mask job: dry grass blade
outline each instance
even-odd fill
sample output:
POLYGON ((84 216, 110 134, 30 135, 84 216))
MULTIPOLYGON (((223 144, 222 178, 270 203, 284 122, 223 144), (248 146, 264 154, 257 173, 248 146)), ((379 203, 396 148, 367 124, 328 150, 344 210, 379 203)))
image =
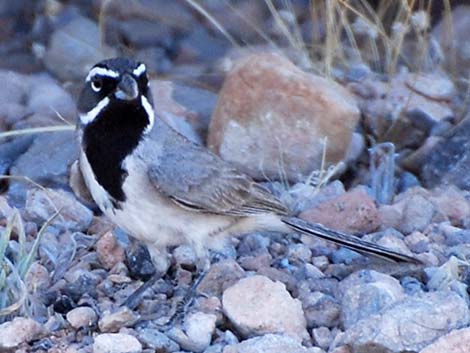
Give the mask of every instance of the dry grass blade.
POLYGON ((237 42, 225 29, 219 22, 198 3, 196 1, 190 0, 185 0, 186 3, 192 7, 210 21, 211 24, 229 40, 231 44, 237 47, 239 46, 237 42))
POLYGON ((34 128, 21 129, 4 132, 0 133, 0 140, 5 138, 23 135, 30 134, 43 133, 63 131, 71 131, 75 130, 75 126, 71 125, 59 125, 55 126, 51 126, 34 128))

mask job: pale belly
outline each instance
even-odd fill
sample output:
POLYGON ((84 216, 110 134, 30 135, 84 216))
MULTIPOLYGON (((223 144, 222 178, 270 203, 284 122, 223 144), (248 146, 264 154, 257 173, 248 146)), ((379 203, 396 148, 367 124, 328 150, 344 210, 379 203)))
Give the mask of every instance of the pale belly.
MULTIPOLYGON (((205 214, 184 209, 163 195, 153 186, 145 173, 129 173, 123 185, 123 190, 126 196, 125 202, 119 204, 121 208, 115 208, 107 192, 99 185, 91 172, 91 168, 84 154, 82 154, 80 164, 83 176, 93 198, 104 214, 120 227, 132 236, 147 244, 152 253, 153 246, 163 253, 167 247, 183 244, 190 244, 199 256, 204 256, 206 249, 220 249, 225 243, 227 237, 231 232, 226 231, 238 222, 237 218, 226 216, 205 214)), ((125 165, 128 171, 135 170, 136 165, 126 160, 125 165)))

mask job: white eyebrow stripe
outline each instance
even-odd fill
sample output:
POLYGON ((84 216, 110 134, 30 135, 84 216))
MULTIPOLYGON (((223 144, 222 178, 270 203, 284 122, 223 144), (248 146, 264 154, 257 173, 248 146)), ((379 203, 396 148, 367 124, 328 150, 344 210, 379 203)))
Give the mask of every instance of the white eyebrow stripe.
POLYGON ((142 95, 141 98, 142 105, 147 113, 149 121, 149 123, 146 128, 145 127, 144 134, 145 134, 149 133, 152 129, 155 121, 155 116, 153 107, 151 105, 145 96, 142 95))
POLYGON ((137 77, 138 77, 143 73, 146 71, 146 67, 145 64, 141 63, 138 67, 133 70, 133 74, 137 77))
POLYGON ((83 114, 79 114, 80 120, 83 125, 86 125, 92 122, 101 111, 108 105, 110 101, 108 97, 106 97, 100 101, 93 109, 83 114))
POLYGON ((106 76, 110 77, 115 78, 119 77, 119 73, 115 71, 101 67, 94 67, 96 68, 91 69, 86 78, 86 82, 90 81, 92 77, 93 77, 96 75, 106 76))

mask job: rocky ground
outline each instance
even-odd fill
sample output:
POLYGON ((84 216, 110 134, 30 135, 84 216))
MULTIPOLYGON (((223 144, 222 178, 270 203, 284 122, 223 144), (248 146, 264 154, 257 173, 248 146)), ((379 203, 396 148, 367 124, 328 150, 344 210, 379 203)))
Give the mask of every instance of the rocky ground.
POLYGON ((22 0, 0 6, 0 176, 0 352, 128 353, 132 352, 279 353, 439 352, 465 353, 470 345, 470 116, 468 112, 470 6, 455 6, 451 21, 435 12, 431 18, 415 8, 406 22, 389 23, 391 48, 400 52, 394 62, 380 43, 380 30, 351 15, 351 29, 363 56, 359 57, 350 42, 340 41, 347 60, 327 62, 325 53, 308 52, 296 39, 308 42, 319 36, 323 49, 328 49, 328 23, 310 14, 307 1, 288 1, 272 13, 269 1, 200 1, 208 13, 199 12, 192 1, 92 1, 74 2, 22 0), (127 298, 156 271, 146 249, 101 216, 95 206, 81 203, 68 187, 69 171, 78 151, 73 129, 76 117, 75 99, 89 67, 104 58, 115 55, 129 55, 146 63, 152 75, 151 85, 158 116, 189 139, 207 146, 245 172, 261 181, 302 217, 419 258, 424 265, 396 264, 364 256, 321 240, 293 234, 252 233, 233 241, 233 245, 214 259, 208 273, 197 286, 196 300, 187 302, 183 314, 178 304, 195 281, 196 255, 186 244, 173 249, 172 267, 144 295, 134 308, 123 305, 127 298), (24 134, 19 130, 45 127, 61 131, 24 134), (223 35, 214 25, 214 19, 229 35, 223 35), (176 311, 177 320, 168 321, 176 311))

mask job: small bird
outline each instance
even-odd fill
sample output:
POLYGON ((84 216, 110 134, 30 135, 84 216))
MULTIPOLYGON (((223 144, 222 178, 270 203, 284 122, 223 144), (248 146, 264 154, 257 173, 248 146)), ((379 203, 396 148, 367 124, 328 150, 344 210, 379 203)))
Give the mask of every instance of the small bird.
POLYGON ((167 257, 166 248, 183 244, 191 244, 200 260, 208 259, 208 249, 221 250, 230 237, 256 231, 298 232, 328 240, 351 249, 396 261, 419 263, 415 258, 331 229, 297 218, 267 189, 204 147, 191 142, 157 118, 155 114, 145 65, 126 58, 115 58, 99 62, 88 73, 78 103, 79 116, 78 132, 81 149, 78 164, 78 181, 83 181, 91 197, 105 215, 128 233, 146 244, 154 261, 161 264, 167 257))

